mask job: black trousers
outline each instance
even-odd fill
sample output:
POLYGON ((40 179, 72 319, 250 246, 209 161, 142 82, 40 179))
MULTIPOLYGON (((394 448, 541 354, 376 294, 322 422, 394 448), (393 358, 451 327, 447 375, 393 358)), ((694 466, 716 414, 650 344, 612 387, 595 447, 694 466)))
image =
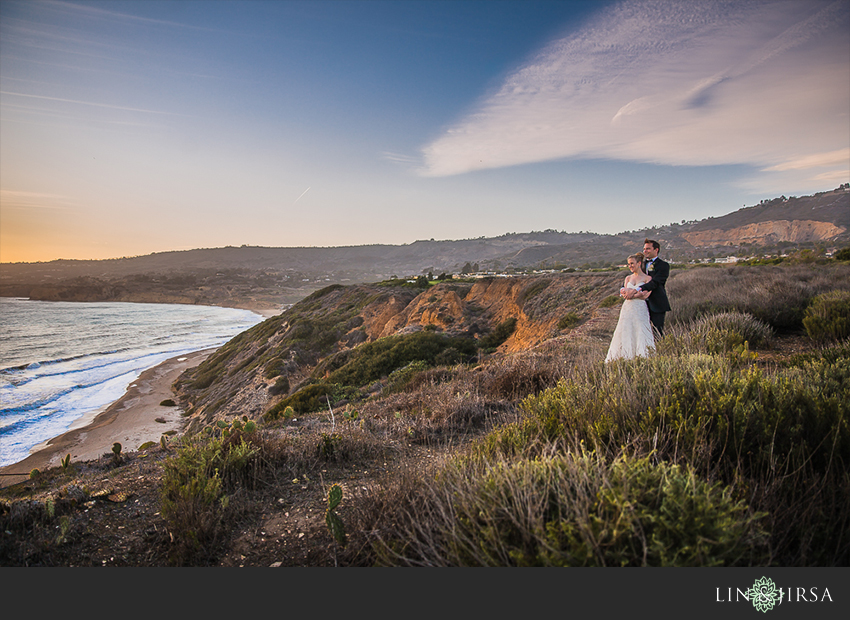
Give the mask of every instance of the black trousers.
POLYGON ((666 313, 664 312, 656 312, 650 311, 650 321, 653 326, 657 330, 659 337, 663 336, 664 321, 666 313))

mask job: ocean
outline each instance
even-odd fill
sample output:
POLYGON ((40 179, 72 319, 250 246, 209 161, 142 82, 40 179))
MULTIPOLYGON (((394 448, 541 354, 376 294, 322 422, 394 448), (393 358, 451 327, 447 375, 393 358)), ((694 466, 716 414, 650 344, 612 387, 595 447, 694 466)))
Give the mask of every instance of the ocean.
POLYGON ((13 464, 27 457, 33 447, 67 431, 77 422, 98 412, 120 398, 142 372, 172 357, 222 345, 239 333, 262 321, 263 317, 248 310, 192 305, 127 303, 43 302, 12 298, 0 298, 0 466, 13 464))

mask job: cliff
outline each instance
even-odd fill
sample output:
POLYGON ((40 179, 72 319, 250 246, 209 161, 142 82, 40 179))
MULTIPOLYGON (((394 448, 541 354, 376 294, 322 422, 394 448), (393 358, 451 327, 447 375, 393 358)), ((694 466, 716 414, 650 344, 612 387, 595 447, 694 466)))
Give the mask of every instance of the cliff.
MULTIPOLYGON (((556 274, 484 279, 466 282, 449 281, 422 289, 397 281, 371 285, 330 286, 316 292, 279 315, 269 319, 239 335, 196 368, 186 372, 176 385, 193 430, 217 420, 245 415, 258 420, 278 404, 308 386, 335 380, 329 376, 352 360, 355 353, 366 345, 386 338, 402 344, 407 337, 434 338, 457 354, 477 350, 476 355, 494 355, 532 349, 567 335, 572 329, 594 330, 599 323, 604 333, 618 308, 600 302, 617 293, 624 273, 556 274)), ((391 373, 418 356, 408 351, 407 355, 389 363, 382 374, 369 383, 381 384, 391 373)), ((347 393, 367 394, 375 385, 346 385, 347 393)), ((411 341, 411 347, 431 347, 435 341, 411 341)))
POLYGON ((782 242, 799 243, 815 243, 832 239, 846 232, 846 228, 827 222, 821 222, 809 220, 780 220, 754 223, 726 230, 716 229, 683 233, 682 237, 695 247, 706 247, 752 245, 768 246, 782 242))

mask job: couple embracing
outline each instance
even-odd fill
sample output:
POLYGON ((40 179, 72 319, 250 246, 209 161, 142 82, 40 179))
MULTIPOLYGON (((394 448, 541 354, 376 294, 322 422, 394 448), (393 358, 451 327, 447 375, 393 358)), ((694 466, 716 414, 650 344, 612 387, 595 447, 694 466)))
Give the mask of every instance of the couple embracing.
POLYGON ((617 325, 605 361, 609 362, 615 359, 647 356, 655 347, 654 328, 660 338, 663 332, 665 314, 670 308, 665 287, 670 271, 669 264, 658 257, 660 246, 657 241, 645 239, 643 253, 637 253, 628 257, 628 266, 631 273, 625 280, 624 285, 620 290, 620 295, 624 300, 617 325))

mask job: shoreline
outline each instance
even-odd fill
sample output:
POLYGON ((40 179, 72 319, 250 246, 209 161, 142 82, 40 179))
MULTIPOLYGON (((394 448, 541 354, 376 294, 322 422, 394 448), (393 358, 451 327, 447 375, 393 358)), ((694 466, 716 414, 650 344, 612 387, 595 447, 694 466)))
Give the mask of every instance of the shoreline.
MULTIPOLYGON (((136 451, 141 445, 149 441, 159 442, 162 435, 171 430, 181 434, 187 422, 179 406, 170 407, 159 405, 163 401, 174 397, 172 386, 181 373, 201 363, 218 348, 211 348, 176 356, 142 372, 128 387, 123 396, 104 408, 84 416, 62 434, 34 446, 27 457, 15 463, 0 467, 0 489, 27 480, 32 469, 44 470, 60 466, 61 459, 71 453, 71 463, 95 460, 112 453, 112 447, 115 442, 121 443, 123 452, 136 451)), ((268 319, 279 314, 280 310, 244 308, 268 319)))
POLYGON ((121 443, 123 452, 135 451, 144 443, 150 441, 158 442, 164 433, 175 430, 179 435, 186 424, 182 409, 177 406, 171 407, 159 405, 163 401, 174 397, 172 385, 182 372, 199 364, 217 349, 211 348, 174 357, 142 372, 138 378, 130 384, 123 396, 102 410, 79 421, 63 434, 35 446, 25 459, 0 468, 0 489, 26 480, 33 469, 44 470, 60 466, 60 460, 70 453, 72 463, 95 460, 112 453, 112 447, 115 442, 121 443))

